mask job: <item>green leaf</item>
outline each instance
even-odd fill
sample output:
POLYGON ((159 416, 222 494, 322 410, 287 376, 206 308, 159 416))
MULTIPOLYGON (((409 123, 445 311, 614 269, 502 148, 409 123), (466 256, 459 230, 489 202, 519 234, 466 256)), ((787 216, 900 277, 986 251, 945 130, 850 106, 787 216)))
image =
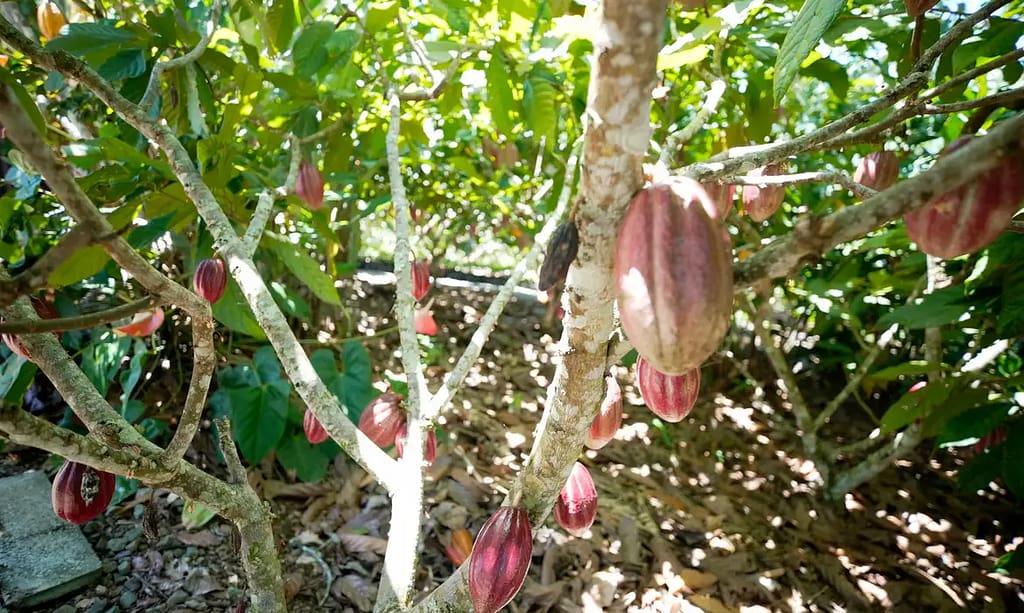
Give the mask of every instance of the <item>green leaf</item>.
POLYGON ((126 49, 119 52, 101 65, 97 71, 101 76, 110 81, 115 81, 137 77, 145 72, 146 68, 146 62, 142 50, 138 49, 126 49))
POLYGON ((232 330, 259 339, 264 339, 265 335, 235 281, 233 277, 229 275, 227 285, 224 296, 212 306, 214 318, 232 330))
POLYGON ((869 379, 873 382, 881 383, 894 381, 906 376, 913 377, 926 374, 936 369, 936 366, 926 361, 921 360, 917 360, 900 364, 877 371, 866 376, 865 379, 869 379))
POLYGON ((372 386, 372 371, 369 354, 363 345, 355 341, 348 341, 343 345, 341 353, 342 365, 343 370, 342 375, 333 382, 331 389, 343 404, 351 420, 355 421, 369 402, 379 394, 372 386))
POLYGON ((515 106, 515 102, 509 78, 507 67, 499 51, 495 49, 492 53, 492 57, 486 69, 487 87, 487 104, 490 110, 491 117, 499 133, 508 136, 512 136, 514 121, 512 114, 515 106))
MULTIPOLYGON (((923 426, 923 435, 927 438, 937 435, 951 419, 970 409, 986 404, 988 397, 988 390, 984 388, 971 388, 959 384, 954 386, 946 401, 942 403, 926 414, 923 426)), ((960 384, 963 380, 955 380, 960 384)))
POLYGON ((335 356, 332 350, 328 349, 318 349, 310 356, 310 360, 316 372, 323 382, 328 385, 336 379, 339 375, 335 356))
POLYGON ((1024 547, 1019 546, 1013 551, 1005 554, 998 559, 994 568, 997 572, 1004 573, 1009 573, 1024 568, 1024 547))
POLYGON ((306 253, 299 250, 295 245, 279 240, 271 240, 270 244, 275 253, 295 276, 307 286, 320 299, 330 304, 341 306, 341 301, 332 278, 320 269, 319 263, 306 253))
POLYGON ((128 234, 126 240, 134 249, 141 249, 149 245, 167 232, 171 222, 174 218, 174 214, 168 214, 155 219, 151 220, 145 225, 134 227, 128 234))
POLYGON ((1006 402, 981 406, 964 412, 949 420, 937 437, 936 442, 940 447, 959 447, 973 444, 983 436, 1005 421, 1010 410, 1015 406, 1006 402))
POLYGON ((881 429, 884 434, 898 430, 911 423, 928 415, 931 410, 945 401, 950 393, 951 380, 944 379, 925 386, 915 391, 908 391, 890 407, 881 419, 881 429))
POLYGON ((266 20, 270 30, 267 34, 268 40, 279 50, 288 48, 290 42, 296 27, 299 22, 298 9, 295 0, 273 0, 267 12, 266 20))
POLYGON ((288 397, 290 386, 285 380, 276 383, 252 388, 233 388, 228 390, 227 394, 230 400, 233 434, 244 457, 251 463, 258 463, 272 450, 276 447, 284 434, 287 421, 288 397))
POLYGON ((58 288, 73 284, 96 275, 106 266, 110 259, 106 252, 99 246, 93 245, 82 248, 75 252, 74 257, 66 259, 52 272, 48 279, 49 285, 58 288))
POLYGON ((87 58, 92 61, 102 64, 105 60, 126 49, 141 47, 145 42, 133 33, 115 26, 110 22, 83 22, 69 24, 65 27, 65 31, 61 36, 47 42, 46 47, 48 51, 63 50, 75 56, 87 58))
POLYGON ((846 4, 845 0, 805 0, 803 5, 793 24, 789 29, 776 60, 773 91, 776 104, 781 102, 786 92, 796 77, 799 67, 818 43, 825 32, 842 11, 846 4))
POLYGON ((318 481, 324 477, 329 461, 325 455, 308 441, 302 433, 298 433, 285 440, 278 448, 277 456, 282 465, 287 469, 294 471, 299 479, 306 482, 313 482, 318 481))
POLYGON ((968 461, 959 471, 957 477, 957 485, 962 491, 973 493, 979 490, 986 489, 989 483, 1001 476, 1003 465, 1003 456, 1007 447, 1005 444, 994 447, 987 453, 977 455, 968 461))
POLYGON ((111 332, 107 332, 83 351, 83 355, 81 367, 83 372, 101 394, 105 395, 118 370, 132 345, 132 337, 118 336, 111 332))
POLYGON ((253 361, 256 373, 258 378, 262 384, 272 383, 281 380, 280 373, 281 367, 276 354, 272 346, 268 345, 264 345, 254 354, 253 361))
POLYGON ((898 324, 909 329, 919 329, 940 326, 956 322, 970 310, 970 304, 963 303, 963 289, 959 287, 950 287, 933 293, 924 297, 919 303, 900 307, 880 318, 877 324, 877 329, 884 329, 893 324, 898 324))
POLYGON ((394 24, 399 19, 399 6, 398 2, 394 0, 388 1, 378 1, 372 3, 366 17, 366 31, 371 35, 394 24))
POLYGON ((316 22, 305 28, 294 43, 292 50, 292 57, 295 68, 295 74, 301 77, 309 78, 318 72, 324 65, 328 56, 326 43, 334 31, 334 24, 327 22, 316 22))
POLYGON ((201 528, 215 517, 216 513, 200 504, 191 500, 186 500, 182 510, 181 519, 183 527, 187 530, 193 530, 201 528))
MULTIPOLYGON (((4 68, 0 68, 0 82, 4 83, 12 89, 20 105, 26 112, 37 130, 44 135, 47 132, 46 127, 46 122, 39 109, 32 97, 15 77, 4 68)), ((1 175, 0 180, 5 179, 1 175)))
POLYGON ((300 295, 284 285, 276 281, 270 281, 268 285, 269 289, 277 304, 287 315, 301 319, 307 319, 311 317, 311 311, 309 305, 300 295))
POLYGON ((660 71, 670 70, 684 66, 696 64, 704 60, 707 56, 710 50, 710 46, 701 44, 696 46, 671 53, 659 55, 657 59, 657 70, 660 71))
POLYGON ((525 81, 523 105, 525 113, 525 118, 533 134, 534 141, 539 144, 543 138, 545 143, 545 147, 550 150, 554 144, 554 139, 557 126, 556 97, 556 90, 550 81, 543 75, 534 73, 525 81))
POLYGON ((1012 425, 1008 426, 1007 439, 1002 446, 1005 450, 1003 454, 1003 478, 1009 490, 1019 499, 1024 499, 1024 461, 1021 460, 1020 451, 1024 449, 1024 423, 1017 419, 1012 425))
POLYGON ((38 369, 33 363, 9 352, 7 357, 0 365, 0 400, 14 404, 20 405, 23 400, 24 393, 31 384, 38 369))

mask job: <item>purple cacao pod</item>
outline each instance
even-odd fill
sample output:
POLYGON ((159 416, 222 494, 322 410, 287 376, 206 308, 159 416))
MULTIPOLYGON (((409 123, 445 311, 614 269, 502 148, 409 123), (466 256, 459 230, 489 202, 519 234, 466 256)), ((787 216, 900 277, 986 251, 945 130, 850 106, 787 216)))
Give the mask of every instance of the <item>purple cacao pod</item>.
POLYGON ((66 461, 55 476, 51 491, 51 502, 54 510, 58 517, 73 524, 84 524, 98 516, 106 509, 113 497, 116 481, 115 475, 76 462, 66 461))
POLYGON ((429 291, 430 287, 430 262, 426 260, 418 260, 412 263, 412 274, 413 296, 416 301, 421 301, 429 291))
POLYGON ((364 409, 360 417, 358 428, 377 445, 382 448, 392 445, 400 428, 405 424, 405 413, 401 405, 401 397, 390 391, 382 394, 369 403, 364 409))
POLYGON ((561 491, 554 507, 554 516, 561 527, 574 536, 580 537, 590 528, 596 518, 597 508, 597 492, 591 476, 586 467, 579 462, 576 462, 565 485, 561 491))
POLYGON ((713 182, 701 183, 701 185, 707 194, 715 204, 720 217, 723 221, 731 211, 735 197, 735 185, 726 185, 717 183, 713 182))
POLYGON ((599 412, 593 420, 587 440, 585 444, 589 448, 595 450, 602 448, 614 438, 621 425, 623 405, 621 389, 614 376, 608 375, 606 379, 606 393, 599 412))
MULTIPOLYGON (((37 315, 41 319, 57 319, 59 316, 53 304, 38 297, 32 296, 30 301, 37 315)), ((15 354, 27 360, 31 360, 26 349, 15 334, 5 334, 0 335, 4 344, 15 354)), ((54 333, 54 335, 59 337, 58 333, 54 333)))
MULTIPOLYGON (((432 464, 436 460, 437 452, 437 442, 434 430, 430 430, 427 435, 424 451, 424 458, 428 464, 432 464)), ((404 448, 407 436, 407 423, 402 423, 395 437, 394 442, 398 457, 402 459, 404 452, 404 448)))
POLYGON ((662 372, 679 375, 697 367, 717 349, 725 335, 731 317, 733 300, 732 261, 726 233, 713 203, 698 183, 688 179, 678 179, 666 184, 654 184, 642 190, 635 196, 621 225, 616 247, 614 278, 622 327, 635 348, 662 372))
POLYGON ((546 291, 564 280, 572 263, 575 259, 578 251, 579 241, 578 231, 574 222, 570 220, 562 224, 555 230, 549 243, 545 259, 540 270, 537 287, 539 291, 546 291))
POLYGON ((227 284, 227 272, 223 262, 220 258, 202 259, 196 267, 193 281, 195 292, 212 304, 217 302, 224 294, 227 284))
POLYGON ((295 185, 295 192, 298 197, 306 203, 311 210, 317 210, 322 207, 324 199, 324 180, 319 170, 309 161, 303 160, 299 167, 295 185))
MULTIPOLYGON (((779 209, 784 199, 785 193, 785 187, 781 185, 744 185, 742 191, 742 197, 745 210, 752 220, 759 222, 766 220, 779 209)), ((777 176, 783 174, 783 167, 774 163, 752 171, 747 175, 752 177, 769 176, 777 176)))
MULTIPOLYGON (((1008 226, 1012 218, 1024 202, 1024 160, 1008 156, 995 167, 956 189, 937 196, 924 205, 905 214, 903 218, 909 238, 916 243, 920 250, 932 256, 947 259, 978 251, 992 243, 1008 226)), ((959 138, 942 153, 947 154, 965 145, 971 137, 959 138)))
POLYGON ((532 551, 532 532, 527 513, 521 508, 501 507, 491 516, 478 533, 469 562, 468 580, 470 594, 476 613, 495 613, 509 603, 522 587, 531 563, 532 551))
POLYGON ((877 151, 869 154, 862 159, 853 177, 854 181, 877 191, 882 191, 892 186, 897 180, 899 173, 899 160, 892 151, 877 151))
POLYGON ((315 445, 326 441, 329 437, 329 435, 313 412, 308 409, 304 413, 303 425, 305 436, 310 443, 315 445))
POLYGON ((699 395, 700 381, 700 369, 693 369, 682 375, 668 375, 658 371, 644 358, 639 357, 636 364, 636 381, 642 397, 650 410, 667 422, 680 422, 693 408, 699 395))

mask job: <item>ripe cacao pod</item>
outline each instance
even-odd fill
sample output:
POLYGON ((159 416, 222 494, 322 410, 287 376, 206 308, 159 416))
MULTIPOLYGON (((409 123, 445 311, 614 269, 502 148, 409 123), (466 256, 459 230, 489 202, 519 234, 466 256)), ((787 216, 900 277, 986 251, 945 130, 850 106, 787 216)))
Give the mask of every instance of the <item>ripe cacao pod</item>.
POLYGON ((566 277, 569 269, 577 254, 579 241, 578 231, 574 222, 570 220, 558 226, 551 238, 544 261, 540 270, 537 288, 541 291, 545 291, 563 281, 566 277))
POLYGON ((153 334, 162 324, 164 320, 164 311, 160 306, 151 311, 144 311, 136 313, 130 323, 114 329, 118 333, 130 336, 143 337, 153 334))
POLYGON ((313 412, 307 409, 304 415, 303 424, 305 436, 310 443, 315 445, 326 441, 329 437, 329 435, 313 412))
POLYGON ((715 204, 720 218, 724 221, 732 209, 735 196, 735 185, 725 185, 713 182, 700 183, 707 194, 715 204))
POLYGON ((61 29, 67 22, 60 9, 54 1, 50 0, 44 0, 37 6, 37 22, 40 31, 47 40, 51 40, 59 36, 61 29))
MULTIPOLYGON (((958 188, 937 196, 924 205, 905 214, 903 218, 909 238, 925 253, 940 258, 947 259, 978 251, 995 241, 1008 226, 1012 218, 1024 202, 1024 160, 1007 155, 998 165, 958 188)), ((947 154, 965 145, 971 137, 967 136, 957 140, 942 153, 947 154)))
MULTIPOLYGON (((433 464, 436 458, 437 452, 437 446, 436 435, 434 431, 430 430, 427 435, 424 453, 424 458, 428 464, 433 464)), ((407 435, 407 423, 403 422, 397 432, 394 441, 398 457, 402 459, 407 435)))
POLYGON ((853 177, 854 181, 877 191, 882 191, 892 186, 897 180, 899 173, 899 160, 892 151, 877 151, 869 154, 862 159, 853 177))
POLYGON ((298 197, 306 203, 311 210, 318 210, 322 207, 324 199, 324 180, 319 170, 309 161, 303 160, 299 167, 295 185, 295 192, 298 197))
POLYGON ((501 507, 491 516, 478 533, 469 563, 468 581, 470 594, 476 613, 495 613, 509 603, 523 585, 531 562, 532 552, 532 532, 527 513, 521 508, 501 507))
POLYGON ((360 417, 358 428, 377 445, 382 448, 392 445, 400 428, 405 425, 405 413, 402 407, 401 397, 390 391, 382 394, 369 403, 364 409, 360 417))
POLYGON ((452 531, 450 543, 445 546, 445 552, 448 557, 456 567, 461 566, 469 556, 473 547, 473 538, 470 532, 464 528, 452 531))
POLYGON ((606 393, 599 412, 592 423, 586 443, 587 447, 594 450, 600 449, 613 439, 621 425, 623 405, 621 389, 614 376, 608 375, 606 379, 606 393))
POLYGON ((430 263, 426 260, 418 260, 412 263, 412 274, 413 296, 416 301, 421 301, 429 291, 430 287, 430 263))
POLYGON ((695 368, 682 375, 667 375, 655 369, 642 355, 636 362, 636 381, 642 397, 650 410, 667 422, 679 422, 693 409, 699 393, 700 383, 700 369, 695 368))
POLYGON ((220 258, 202 259, 196 267, 193 281, 195 292, 212 304, 217 302, 224 294, 227 284, 227 272, 223 262, 220 258))
MULTIPOLYGON (((55 308, 51 303, 34 296, 29 298, 37 316, 41 319, 54 319, 60 317, 55 308)), ((0 337, 5 345, 15 354, 27 360, 31 360, 26 349, 15 334, 5 334, 0 337)), ((58 336, 56 332, 54 336, 58 336)))
POLYGON ((417 307, 414 314, 414 321, 415 331, 419 334, 423 334, 433 336, 437 334, 438 330, 438 326, 432 315, 432 310, 422 307, 417 307))
MULTIPOLYGON (((781 185, 744 185, 742 191, 742 197, 745 210, 752 220, 759 222, 766 220, 779 209, 784 199, 785 193, 785 187, 781 185)), ((770 164, 764 167, 752 171, 747 175, 751 177, 770 176, 775 176, 783 174, 782 166, 775 164, 770 164)))
POLYGON ((904 0, 906 11, 909 16, 913 18, 923 14, 936 5, 937 5, 939 0, 904 0))
POLYGON ((579 462, 576 462, 565 485, 561 491, 554 507, 554 516, 561 527, 574 536, 580 537, 588 530, 595 520, 597 511, 597 492, 591 476, 586 467, 579 462))
POLYGON ((51 502, 54 510, 58 517, 74 524, 84 524, 98 516, 107 508, 113 497, 116 481, 115 475, 76 462, 66 461, 55 476, 51 491, 51 502))
POLYGON ((717 349, 725 335, 731 315, 733 300, 732 261, 726 233, 713 203, 698 183, 689 179, 675 179, 671 183, 655 184, 640 191, 634 198, 621 225, 616 247, 614 278, 622 327, 636 350, 664 373, 682 374, 698 366, 717 349))

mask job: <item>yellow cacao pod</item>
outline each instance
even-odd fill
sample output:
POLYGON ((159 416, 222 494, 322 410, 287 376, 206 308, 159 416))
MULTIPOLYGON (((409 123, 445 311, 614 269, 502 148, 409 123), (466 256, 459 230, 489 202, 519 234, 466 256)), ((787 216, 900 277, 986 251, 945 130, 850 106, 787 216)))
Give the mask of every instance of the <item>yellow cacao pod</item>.
POLYGON ((47 40, 51 40, 60 35, 61 28, 67 23, 58 5, 51 0, 45 0, 37 6, 37 19, 39 30, 47 40))

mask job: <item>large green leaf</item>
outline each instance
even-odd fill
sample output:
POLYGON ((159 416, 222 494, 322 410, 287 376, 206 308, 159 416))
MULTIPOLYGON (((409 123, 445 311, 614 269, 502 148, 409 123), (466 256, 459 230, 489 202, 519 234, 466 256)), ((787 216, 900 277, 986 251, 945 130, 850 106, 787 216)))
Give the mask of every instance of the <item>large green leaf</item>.
POLYGON ((67 286, 91 277, 102 271, 110 260, 109 255, 99 246, 93 245, 82 248, 75 252, 74 257, 65 260, 49 275, 48 284, 56 288, 67 286))
POLYGON ((1024 499, 1024 462, 1019 455, 1024 448, 1024 422, 1018 420, 1008 427, 1007 438, 1002 446, 1005 450, 1003 456, 1003 478, 1009 490, 1019 499, 1024 499))
POLYGON ((328 56, 327 41, 334 31, 334 24, 326 22, 315 22, 305 28, 296 40, 292 50, 292 56, 295 68, 295 74, 301 77, 309 78, 315 74, 324 66, 328 56))
POLYGON ((933 293, 924 297, 919 304, 906 305, 898 308, 880 318, 877 325, 880 330, 894 324, 898 324, 909 329, 919 329, 940 326, 956 322, 970 310, 971 305, 963 300, 963 289, 959 287, 950 287, 933 293))
POLYGON ((487 103, 493 121, 498 132, 507 136, 511 136, 514 124, 513 113, 515 102, 506 64, 497 48, 492 54, 491 59, 486 68, 487 88, 487 103))
POLYGON ((225 293, 221 299, 214 304, 212 308, 215 319, 234 331, 259 339, 265 339, 265 334, 256 319, 233 277, 229 275, 225 293))
POLYGON ((781 102, 786 92, 796 77, 800 66, 817 44, 825 32, 846 5, 845 0, 805 0, 803 5, 793 24, 789 29, 776 60, 773 90, 776 103, 781 102))
POLYGON ((314 292, 316 296, 327 303, 340 306, 341 301, 332 278, 320 269, 319 263, 306 253, 298 249, 295 245, 279 240, 272 240, 268 241, 275 253, 295 276, 314 292))
POLYGON ((950 379, 943 379, 936 382, 932 382, 919 389, 907 392, 891 406, 881 419, 881 429, 883 433, 893 432, 902 428, 917 420, 926 417, 934 407, 938 406, 948 398, 953 384, 950 379))
POLYGON ((296 475, 300 480, 308 482, 320 481, 325 474, 329 461, 328 457, 315 446, 311 445, 301 432, 285 439, 283 443, 278 447, 277 456, 281 463, 286 469, 295 471, 296 475))
POLYGON ((283 380, 258 387, 248 388, 230 388, 226 393, 230 400, 233 434, 244 457, 251 463, 258 463, 272 450, 277 446, 284 433, 287 422, 288 401, 291 385, 283 380))

